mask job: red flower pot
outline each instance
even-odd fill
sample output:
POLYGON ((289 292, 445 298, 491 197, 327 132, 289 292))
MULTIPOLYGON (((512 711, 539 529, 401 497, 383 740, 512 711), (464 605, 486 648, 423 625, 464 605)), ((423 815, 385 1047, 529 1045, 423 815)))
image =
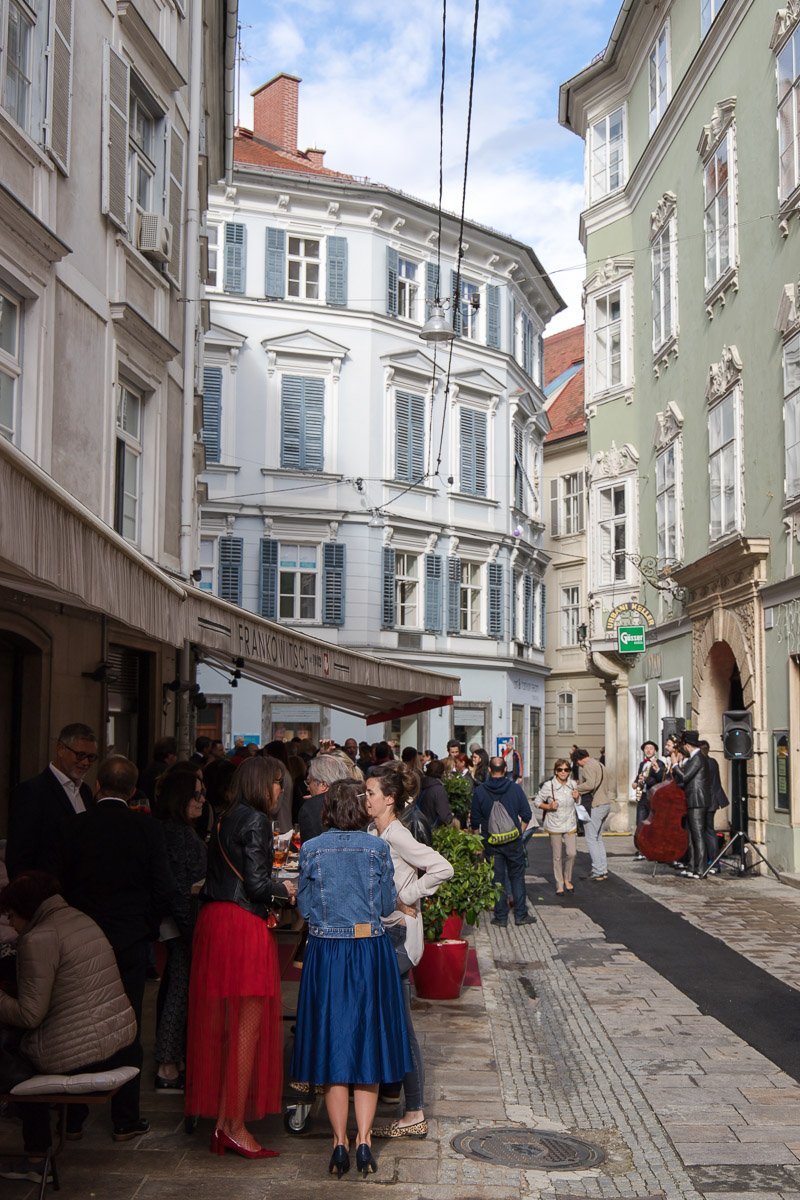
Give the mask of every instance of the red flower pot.
POLYGON ((426 943, 422 958, 414 969, 414 982, 417 994, 420 998, 446 1000, 459 998, 462 988, 467 965, 468 944, 466 940, 426 943))
POLYGON ((464 923, 464 918, 454 913, 444 921, 441 939, 442 941, 451 940, 457 940, 461 939, 464 923))

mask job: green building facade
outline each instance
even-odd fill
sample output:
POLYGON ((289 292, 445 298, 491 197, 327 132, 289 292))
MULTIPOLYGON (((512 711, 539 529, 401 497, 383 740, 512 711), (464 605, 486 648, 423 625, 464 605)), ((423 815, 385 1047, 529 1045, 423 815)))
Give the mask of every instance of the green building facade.
MULTIPOLYGON (((750 833, 780 872, 800 871, 800 809, 793 780, 800 780, 800 329, 800 0, 780 9, 765 0, 625 0, 603 56, 560 88, 560 121, 586 142, 586 200, 580 228, 585 251, 586 401, 590 466, 589 665, 607 679, 606 761, 619 781, 632 780, 644 736, 663 742, 664 719, 682 719, 708 739, 730 793, 733 780, 722 752, 722 713, 745 710, 753 720, 754 750, 746 765, 750 833), (636 655, 620 654, 615 626, 633 624, 627 604, 645 608, 646 649, 636 655)), ((616 817, 632 816, 633 793, 619 783, 616 817)))

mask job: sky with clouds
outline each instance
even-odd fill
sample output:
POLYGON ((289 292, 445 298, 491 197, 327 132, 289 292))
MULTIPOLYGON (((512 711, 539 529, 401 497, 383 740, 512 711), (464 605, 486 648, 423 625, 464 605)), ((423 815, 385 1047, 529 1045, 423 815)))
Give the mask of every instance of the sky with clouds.
MULTIPOLYGON (((240 122, 252 127, 251 91, 281 71, 300 76, 299 146, 325 148, 327 166, 400 189, 434 203, 437 197, 442 5, 428 0, 286 0, 278 7, 256 0, 240 0, 243 58, 241 67, 240 122)), ((466 215, 532 245, 569 307, 548 326, 548 333, 579 322, 583 253, 577 236, 583 197, 583 142, 558 125, 558 86, 585 66, 606 46, 621 0, 483 0, 480 5, 466 215)), ((460 211, 475 0, 448 0, 444 158, 444 207, 460 211)))

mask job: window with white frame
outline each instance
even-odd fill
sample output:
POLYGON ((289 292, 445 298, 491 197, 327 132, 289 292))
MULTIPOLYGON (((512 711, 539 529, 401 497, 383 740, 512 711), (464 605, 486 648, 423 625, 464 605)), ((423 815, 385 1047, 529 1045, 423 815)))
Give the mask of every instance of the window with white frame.
POLYGON ((729 128, 711 154, 704 167, 705 286, 707 293, 730 270, 735 258, 735 196, 732 185, 733 141, 733 129, 729 128))
POLYGON ((400 627, 411 628, 419 628, 421 624, 420 569, 420 555, 397 551, 395 558, 395 624, 400 627))
POLYGON ((570 691, 560 691, 557 697, 557 711, 558 733, 574 731, 575 727, 575 694, 570 691))
MULTIPOLYGON (((136 82, 132 77, 129 104, 129 164, 130 210, 139 217, 146 212, 161 211, 161 196, 158 190, 158 171, 159 127, 161 117, 144 91, 137 86, 136 82)), ((138 232, 138 219, 134 219, 134 237, 138 232)))
POLYGON ((800 332, 787 340, 784 349, 784 415, 785 437, 785 494, 787 501, 800 498, 800 332))
POLYGON ((458 309, 460 318, 460 332, 461 336, 474 340, 479 337, 480 297, 478 285, 462 278, 460 282, 460 292, 458 309))
POLYGON ((117 408, 116 441, 115 502, 114 529, 128 540, 138 542, 140 513, 142 440, 144 395, 126 383, 120 382, 117 408))
POLYGON ((674 215, 656 235, 651 245, 653 318, 653 348, 654 354, 674 338, 677 329, 676 314, 676 274, 675 270, 676 228, 674 215))
POLYGON ((7 291, 0 289, 0 435, 12 439, 16 429, 16 416, 17 396, 21 374, 21 328, 22 310, 20 302, 7 291))
POLYGON ((787 199, 800 184, 800 27, 796 27, 777 56, 777 88, 779 147, 779 196, 781 201, 787 199))
POLYGON ((200 576, 197 585, 199 589, 211 592, 215 592, 215 570, 217 555, 217 538, 201 537, 199 546, 198 565, 200 576))
POLYGON ((208 242, 208 258, 207 279, 206 283, 209 288, 217 288, 218 252, 219 254, 219 226, 215 225, 209 225, 207 230, 208 242))
POLYGON ((705 36, 718 13, 725 1, 726 0, 701 0, 701 36, 705 36))
POLYGON ((2 106, 23 129, 30 132, 30 123, 33 73, 34 33, 36 25, 36 5, 22 0, 7 0, 5 12, 0 2, 0 19, 4 19, 4 28, 0 28, 0 76, 2 80, 2 106))
POLYGON ((279 549, 279 603, 278 614, 280 619, 299 620, 315 620, 317 616, 318 575, 318 547, 305 545, 281 543, 279 549))
POLYGON ((669 26, 666 22, 657 38, 648 58, 649 84, 649 127, 652 134, 664 113, 670 98, 669 37, 669 26))
POLYGON ((460 631, 468 633, 481 633, 481 564, 461 560, 460 616, 460 631))
POLYGON ((288 241, 287 270, 288 274, 287 285, 287 296, 315 300, 320 299, 320 275, 321 267, 320 250, 321 244, 319 239, 312 239, 289 236, 288 241))
POLYGON ((625 110, 622 106, 592 125, 590 134, 591 156, 591 201, 594 202, 625 185, 625 110))
POLYGON ((552 480, 550 484, 551 521, 551 535, 555 537, 575 535, 583 531, 585 524, 585 483, 583 470, 564 475, 552 480))
POLYGON ((602 393, 620 385, 623 379, 622 336, 622 289, 617 289, 595 298, 594 304, 592 365, 593 371, 593 393, 602 393))
POLYGON ((570 585, 561 589, 561 646, 575 646, 579 644, 580 611, 580 586, 570 585))
POLYGON ((418 292, 419 286, 417 274, 418 270, 418 264, 410 260, 399 257, 398 262, 398 278, 397 282, 398 316, 410 320, 418 320, 420 316, 418 309, 418 292))
POLYGON ((629 506, 627 485, 623 482, 597 489, 598 585, 604 587, 626 582, 628 573, 626 556, 631 543, 629 506))
POLYGON ((709 409, 710 536, 712 542, 733 532, 741 527, 742 498, 741 491, 739 421, 739 390, 737 386, 709 409))
POLYGON ((657 528, 657 556, 660 563, 678 560, 680 556, 680 529, 681 515, 679 501, 678 461, 677 444, 673 442, 661 451, 656 457, 656 506, 657 528))

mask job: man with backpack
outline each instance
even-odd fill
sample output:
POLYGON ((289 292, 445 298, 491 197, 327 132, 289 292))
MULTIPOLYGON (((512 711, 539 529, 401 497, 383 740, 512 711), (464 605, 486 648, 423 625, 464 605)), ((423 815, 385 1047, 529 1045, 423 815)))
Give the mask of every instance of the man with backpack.
POLYGON ((506 776, 506 762, 498 756, 489 760, 489 778, 476 788, 473 795, 470 822, 473 828, 479 828, 484 838, 486 850, 493 855, 495 881, 504 888, 495 906, 492 923, 505 928, 508 920, 508 903, 505 891, 505 878, 509 878, 513 900, 515 925, 519 926, 534 923, 536 918, 528 914, 525 884, 525 862, 522 835, 532 818, 532 810, 523 789, 506 776))

